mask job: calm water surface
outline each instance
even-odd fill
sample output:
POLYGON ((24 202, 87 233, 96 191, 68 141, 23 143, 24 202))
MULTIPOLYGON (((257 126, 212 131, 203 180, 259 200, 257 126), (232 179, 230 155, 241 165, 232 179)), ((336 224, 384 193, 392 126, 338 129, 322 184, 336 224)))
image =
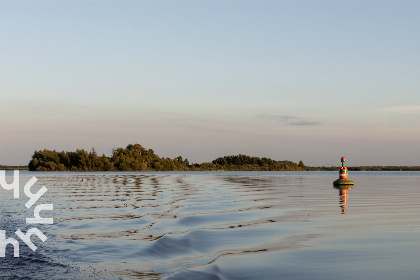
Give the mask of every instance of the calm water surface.
POLYGON ((25 233, 30 227, 25 224, 25 218, 34 214, 23 205, 27 200, 23 193, 23 185, 32 175, 38 178, 37 186, 46 186, 48 190, 39 203, 54 203, 54 211, 42 211, 42 217, 54 217, 54 224, 37 226, 49 238, 44 244, 35 236, 31 239, 39 248, 34 253, 21 241, 19 258, 13 258, 11 245, 7 247, 6 258, 0 258, 0 279, 255 279, 419 279, 420 243, 420 172, 350 172, 350 178, 355 181, 355 186, 346 192, 332 187, 332 183, 338 176, 338 172, 165 172, 143 173, 136 172, 110 173, 21 172, 21 199, 14 199, 11 191, 0 190, 1 229, 7 230, 7 237, 17 238, 13 232, 19 228, 25 233))

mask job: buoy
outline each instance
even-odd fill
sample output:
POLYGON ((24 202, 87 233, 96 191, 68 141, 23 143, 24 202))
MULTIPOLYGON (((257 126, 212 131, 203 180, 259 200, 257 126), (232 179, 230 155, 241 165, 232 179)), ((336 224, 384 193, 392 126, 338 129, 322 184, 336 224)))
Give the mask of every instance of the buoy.
POLYGON ((348 179, 348 170, 346 166, 345 165, 346 158, 342 156, 341 160, 342 166, 339 171, 339 179, 335 180, 333 183, 333 185, 354 185, 354 183, 352 180, 348 179))
POLYGON ((339 178, 342 179, 348 179, 348 169, 345 167, 341 167, 339 173, 339 178))

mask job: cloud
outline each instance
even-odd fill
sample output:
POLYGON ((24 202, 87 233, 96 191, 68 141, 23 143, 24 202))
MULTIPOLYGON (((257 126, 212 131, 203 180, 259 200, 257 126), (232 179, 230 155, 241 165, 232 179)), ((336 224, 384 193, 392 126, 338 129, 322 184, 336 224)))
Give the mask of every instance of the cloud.
POLYGON ((256 117, 264 119, 269 119, 275 121, 281 122, 287 125, 294 126, 316 126, 321 124, 320 122, 308 121, 295 116, 283 115, 269 115, 261 114, 256 117))

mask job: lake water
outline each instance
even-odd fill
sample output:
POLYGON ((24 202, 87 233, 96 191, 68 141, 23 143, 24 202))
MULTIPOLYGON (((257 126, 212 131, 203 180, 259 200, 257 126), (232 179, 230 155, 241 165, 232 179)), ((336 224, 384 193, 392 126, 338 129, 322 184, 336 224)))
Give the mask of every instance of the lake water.
MULTIPOLYGON (((21 197, 13 200, 13 191, 0 190, 1 229, 6 230, 6 236, 18 239, 13 232, 19 228, 24 232, 33 226, 25 225, 25 218, 33 216, 33 208, 27 210, 24 205, 27 200, 23 192, 24 183, 33 176, 38 177, 37 187, 46 186, 49 190, 37 203, 54 203, 54 211, 41 211, 41 217, 54 217, 54 225, 35 225, 49 238, 43 243, 34 235, 31 240, 38 248, 34 253, 20 240, 20 258, 13 258, 13 246, 7 245, 5 258, 0 258, 0 279, 217 279, 225 280, 240 279, 419 279, 420 243, 420 172, 350 172, 349 177, 356 183, 353 188, 346 191, 333 188, 332 182, 338 178, 338 172, 125 172, 119 173, 21 172, 21 197)), ((13 173, 8 173, 8 183, 13 173)))

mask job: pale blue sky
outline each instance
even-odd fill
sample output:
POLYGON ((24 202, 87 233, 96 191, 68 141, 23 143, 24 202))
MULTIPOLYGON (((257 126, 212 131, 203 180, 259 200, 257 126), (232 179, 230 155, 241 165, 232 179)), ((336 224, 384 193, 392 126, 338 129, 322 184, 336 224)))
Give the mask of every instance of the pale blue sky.
POLYGON ((95 147, 98 152, 109 155, 112 148, 137 142, 163 156, 173 157, 181 155, 193 162, 211 161, 219 156, 243 153, 252 156, 264 156, 279 160, 303 161, 309 165, 338 165, 341 156, 347 156, 349 165, 420 165, 420 1, 241 1, 237 0, 155 1, 44 1, 0 1, 0 164, 27 164, 35 149, 71 150, 95 147))

